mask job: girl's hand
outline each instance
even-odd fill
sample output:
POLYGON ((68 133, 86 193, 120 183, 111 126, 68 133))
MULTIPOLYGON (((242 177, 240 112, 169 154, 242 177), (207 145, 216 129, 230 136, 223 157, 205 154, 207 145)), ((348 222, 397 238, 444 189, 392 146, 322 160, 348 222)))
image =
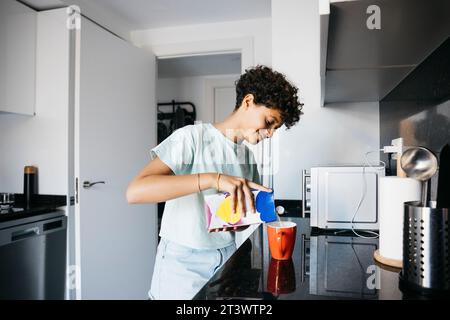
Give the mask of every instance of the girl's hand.
POLYGON ((239 205, 239 209, 244 218, 245 218, 247 209, 251 210, 252 214, 256 212, 255 205, 254 196, 250 189, 254 189, 261 190, 267 192, 272 192, 272 190, 268 188, 248 180, 244 178, 232 176, 225 175, 221 174, 219 178, 218 185, 219 191, 226 192, 230 193, 231 201, 231 208, 233 213, 236 213, 237 208, 239 205), (247 208, 247 203, 249 204, 250 208, 247 208))

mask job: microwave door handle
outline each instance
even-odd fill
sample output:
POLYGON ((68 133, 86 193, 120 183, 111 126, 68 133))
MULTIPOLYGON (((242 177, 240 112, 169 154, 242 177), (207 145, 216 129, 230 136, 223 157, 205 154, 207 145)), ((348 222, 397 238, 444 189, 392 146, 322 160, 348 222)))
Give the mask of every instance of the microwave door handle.
POLYGON ((308 211, 308 213, 310 212, 309 209, 311 208, 307 208, 307 178, 309 178, 311 177, 310 172, 309 174, 307 170, 303 170, 302 173, 302 218, 305 218, 308 211))

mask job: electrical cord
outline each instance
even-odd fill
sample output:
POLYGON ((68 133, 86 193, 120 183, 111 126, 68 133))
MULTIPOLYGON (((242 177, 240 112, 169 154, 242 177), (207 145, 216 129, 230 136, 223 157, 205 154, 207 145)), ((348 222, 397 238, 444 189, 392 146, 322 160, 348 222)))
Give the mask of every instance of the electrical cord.
POLYGON ((392 175, 392 166, 391 162, 392 158, 392 153, 388 153, 388 171, 389 175, 392 175))
MULTIPOLYGON (((369 166, 374 169, 374 165, 373 167, 368 160, 367 156, 372 153, 373 153, 385 150, 383 149, 378 149, 380 150, 366 152, 365 155, 365 163, 363 167, 363 175, 362 173, 363 181, 363 190, 358 204, 354 214, 351 221, 351 229, 353 233, 357 236, 361 238, 368 239, 375 239, 379 237, 379 234, 376 232, 368 230, 365 230, 364 233, 373 235, 371 236, 365 236, 359 233, 358 234, 358 230, 354 228, 354 221, 366 196, 367 190, 367 186, 366 167, 369 166)), ((383 161, 379 160, 379 163, 383 165, 383 169, 386 169, 386 163, 383 161)))

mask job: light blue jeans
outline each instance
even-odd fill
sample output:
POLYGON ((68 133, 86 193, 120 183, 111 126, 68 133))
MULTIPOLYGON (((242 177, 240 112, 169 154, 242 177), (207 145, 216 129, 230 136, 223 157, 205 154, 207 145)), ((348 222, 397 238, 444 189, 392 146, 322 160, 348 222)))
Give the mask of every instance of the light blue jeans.
POLYGON ((158 246, 152 281, 150 290, 148 294, 150 299, 165 300, 181 300, 192 299, 209 280, 214 274, 228 259, 236 250, 235 244, 219 249, 195 249, 183 246, 168 240, 161 239, 158 246))

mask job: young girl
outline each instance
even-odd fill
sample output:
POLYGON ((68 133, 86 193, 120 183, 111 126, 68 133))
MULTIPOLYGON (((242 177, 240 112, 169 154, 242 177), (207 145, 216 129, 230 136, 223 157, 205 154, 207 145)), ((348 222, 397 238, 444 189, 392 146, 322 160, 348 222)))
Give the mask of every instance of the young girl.
POLYGON ((234 112, 221 123, 188 125, 175 131, 166 139, 151 150, 151 161, 129 184, 127 192, 128 203, 154 203, 166 201, 160 231, 161 240, 158 246, 151 288, 148 295, 152 299, 191 299, 236 250, 234 238, 234 234, 239 228, 234 227, 208 232, 204 212, 203 195, 220 191, 230 193, 233 213, 238 209, 243 213, 255 210, 251 188, 271 192, 271 190, 259 184, 259 175, 252 153, 243 141, 254 145, 267 138, 272 137, 274 131, 284 124, 288 129, 300 119, 302 104, 298 103, 297 88, 287 81, 283 75, 265 66, 258 66, 247 70, 236 83, 236 104, 234 112))

